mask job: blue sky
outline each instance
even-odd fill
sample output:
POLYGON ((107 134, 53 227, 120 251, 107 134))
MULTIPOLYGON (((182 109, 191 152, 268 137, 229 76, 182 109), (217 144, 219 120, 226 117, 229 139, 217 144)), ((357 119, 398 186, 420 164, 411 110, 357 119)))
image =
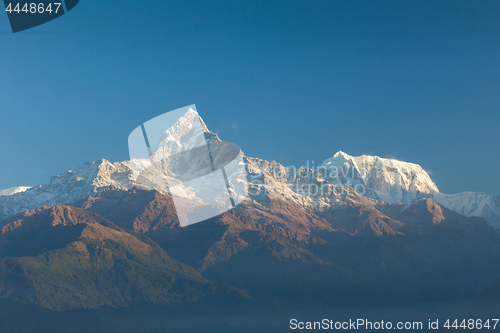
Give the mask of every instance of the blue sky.
POLYGON ((105 1, 81 0, 78 6, 66 15, 42 26, 16 34, 11 34, 6 13, 0 16, 0 113, 1 117, 0 146, 0 188, 48 183, 51 176, 76 167, 87 161, 103 158, 115 161, 128 159, 127 136, 139 124, 162 113, 193 103, 211 130, 217 132, 222 139, 239 144, 247 155, 277 161, 285 165, 304 165, 307 160, 319 163, 341 149, 352 155, 370 154, 395 158, 420 164, 428 171, 442 192, 480 191, 500 195, 500 125, 500 1, 494 1, 254 1, 105 1))

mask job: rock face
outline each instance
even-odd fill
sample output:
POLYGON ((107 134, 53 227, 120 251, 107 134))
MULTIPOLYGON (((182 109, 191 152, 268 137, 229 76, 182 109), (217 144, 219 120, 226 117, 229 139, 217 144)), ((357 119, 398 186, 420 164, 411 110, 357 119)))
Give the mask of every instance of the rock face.
MULTIPOLYGON (((365 156, 354 157, 340 151, 332 157, 326 160, 317 169, 285 167, 274 161, 270 162, 256 158, 244 157, 247 166, 248 194, 251 199, 264 204, 275 198, 288 202, 318 209, 327 209, 369 201, 377 202, 412 204, 422 199, 429 198, 449 209, 466 216, 483 217, 493 229, 500 229, 500 196, 474 192, 466 192, 458 194, 442 194, 424 169, 416 164, 372 156, 365 156)), ((49 184, 39 185, 22 192, 11 191, 0 197, 0 220, 27 210, 48 205, 68 204, 89 196, 93 196, 106 187, 112 187, 123 190, 144 186, 140 181, 136 181, 129 161, 113 163, 103 159, 85 164, 74 170, 65 172, 52 178, 49 184)), ((163 133, 161 140, 165 144, 160 148, 168 152, 180 150, 193 127, 193 120, 198 114, 190 108, 182 118, 173 126, 163 133)), ((210 132, 201 119, 201 127, 208 142, 221 142, 216 134, 210 132)), ((181 192, 189 192, 190 188, 180 188, 181 192)), ((194 195, 191 200, 198 201, 194 195)))

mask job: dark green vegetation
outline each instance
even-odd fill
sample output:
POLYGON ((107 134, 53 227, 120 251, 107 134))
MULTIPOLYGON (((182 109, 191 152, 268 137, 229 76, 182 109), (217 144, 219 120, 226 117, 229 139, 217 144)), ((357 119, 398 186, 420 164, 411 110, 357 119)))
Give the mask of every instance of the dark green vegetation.
POLYGON ((401 205, 375 206, 368 201, 335 210, 313 211, 275 199, 265 205, 248 200, 231 211, 205 222, 183 228, 178 226, 171 198, 160 193, 140 190, 120 191, 110 189, 71 205, 51 207, 31 211, 4 221, 0 243, 0 315, 6 331, 74 332, 103 331, 167 331, 182 332, 287 330, 289 319, 293 317, 309 320, 326 318, 339 319, 353 316, 417 320, 441 316, 457 316, 465 312, 477 296, 500 275, 500 240, 482 219, 464 217, 439 206, 430 200, 424 200, 405 208, 401 205))

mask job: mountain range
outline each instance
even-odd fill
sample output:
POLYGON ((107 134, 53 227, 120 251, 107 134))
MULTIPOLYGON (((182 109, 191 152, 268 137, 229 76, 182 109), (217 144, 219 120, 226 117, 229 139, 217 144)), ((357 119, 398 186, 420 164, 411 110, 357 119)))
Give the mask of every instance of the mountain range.
MULTIPOLYGON (((307 168, 285 167, 274 161, 270 162, 256 158, 246 157, 250 195, 252 199, 263 202, 271 195, 281 196, 286 200, 309 206, 336 206, 342 203, 346 187, 353 187, 359 195, 381 202, 411 204, 423 198, 430 198, 449 209, 466 216, 483 217, 494 230, 500 229, 500 196, 476 192, 467 192, 456 194, 445 194, 441 193, 426 171, 416 164, 366 155, 355 157, 339 151, 316 168, 307 168)), ((48 205, 68 204, 88 195, 94 195, 104 188, 110 186, 124 190, 143 185, 135 180, 130 161, 112 163, 104 159, 86 163, 73 170, 67 171, 51 178, 50 183, 31 187, 19 187, 7 190, 0 197, 0 220, 27 210, 48 205)), ((194 125, 196 112, 191 109, 172 128, 168 134, 172 139, 165 144, 170 150, 183 144, 179 141, 194 125)), ((210 133, 204 122, 198 117, 201 121, 203 130, 211 135, 213 141, 221 141, 216 134, 210 133)))
MULTIPOLYGON (((130 161, 111 163, 104 159, 85 164, 51 179, 50 183, 32 187, 23 192, 0 196, 0 318, 8 331, 67 331, 68 324, 75 331, 124 331, 224 332, 287 331, 290 318, 314 319, 363 317, 390 320, 415 320, 459 315, 466 312, 482 292, 496 295, 500 273, 500 241, 497 235, 500 198, 480 193, 442 194, 426 172, 416 164, 370 156, 353 157, 340 151, 316 168, 296 168, 245 156, 249 197, 231 210, 200 223, 181 228, 175 205, 195 206, 199 204, 196 197, 175 199, 169 191, 146 188, 137 185, 130 161), (22 318, 46 318, 43 330, 37 321, 23 322, 22 318)), ((190 126, 191 112, 179 122, 190 126)), ((218 142, 219 138, 212 132, 211 140, 218 142)))

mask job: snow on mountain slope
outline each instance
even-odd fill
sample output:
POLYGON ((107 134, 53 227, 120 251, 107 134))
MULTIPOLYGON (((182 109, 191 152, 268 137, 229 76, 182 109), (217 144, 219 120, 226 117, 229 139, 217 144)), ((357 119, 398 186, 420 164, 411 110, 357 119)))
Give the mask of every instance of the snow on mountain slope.
MULTIPOLYGON (((145 128, 149 127, 148 138, 151 146, 150 154, 144 154, 145 149, 137 149, 144 141, 141 127, 137 127, 129 137, 129 144, 131 159, 130 163, 133 171, 134 181, 143 188, 175 193, 173 185, 179 182, 180 175, 190 174, 195 178, 200 173, 201 165, 205 165, 210 162, 207 142, 221 142, 217 135, 209 132, 205 124, 197 112, 190 107, 187 111, 181 110, 172 111, 177 115, 164 114, 144 124, 145 128), (163 129, 170 126, 167 130, 163 129)), ((177 189, 183 191, 189 189, 177 189)))
POLYGON ((9 196, 18 193, 24 192, 32 187, 26 186, 16 186, 18 187, 13 187, 8 189, 0 190, 0 196, 9 196))
POLYGON ((430 197, 436 202, 451 210, 463 215, 468 216, 483 217, 490 226, 494 229, 500 229, 500 195, 490 195, 478 192, 462 192, 464 193, 454 194, 432 193, 430 197))
POLYGON ((328 181, 335 185, 352 186, 361 194, 374 199, 392 203, 413 203, 433 192, 439 192, 437 187, 426 172, 420 165, 396 160, 364 155, 357 157, 351 156, 339 150, 332 158, 326 159, 318 169, 328 181))
MULTIPOLYGON (((11 216, 27 210, 49 205, 69 204, 89 195, 94 195, 106 187, 112 186, 118 189, 127 190, 136 186, 143 187, 135 182, 129 161, 113 163, 103 159, 85 164, 73 170, 64 172, 60 175, 52 177, 50 183, 33 187, 24 192, 8 196, 0 196, 0 221, 11 216)), ((325 181, 319 173, 309 169, 299 172, 294 169, 289 169, 277 163, 258 159, 245 157, 248 173, 249 198, 264 204, 271 199, 278 197, 287 201, 310 207, 328 207, 358 201, 363 199, 352 190, 335 186, 325 181)))
POLYGON ((456 194, 446 194, 440 193, 437 187, 423 168, 416 164, 366 155, 354 157, 339 150, 332 158, 326 159, 318 169, 329 182, 336 185, 352 186, 363 196, 390 203, 401 203, 412 204, 423 198, 429 198, 449 209, 466 216, 483 217, 493 229, 500 229, 500 196, 474 192, 467 192, 456 194))
POLYGON ((113 186, 119 189, 129 189, 134 186, 131 181, 131 176, 130 161, 118 162, 113 164, 104 159, 90 163, 86 163, 74 170, 67 171, 57 176, 51 178, 50 183, 33 187, 23 192, 7 196, 0 196, 0 220, 24 211, 30 209, 36 208, 48 205, 68 204, 87 196, 92 195, 109 186, 113 186))
POLYGON ((318 171, 307 168, 298 169, 294 168, 288 168, 274 161, 270 162, 256 158, 245 157, 247 165, 247 175, 249 190, 249 197, 254 200, 264 204, 275 198, 303 206, 319 209, 324 208, 328 208, 359 203, 366 203, 367 199, 363 198, 359 195, 351 188, 340 186, 336 186, 326 181, 318 171))

